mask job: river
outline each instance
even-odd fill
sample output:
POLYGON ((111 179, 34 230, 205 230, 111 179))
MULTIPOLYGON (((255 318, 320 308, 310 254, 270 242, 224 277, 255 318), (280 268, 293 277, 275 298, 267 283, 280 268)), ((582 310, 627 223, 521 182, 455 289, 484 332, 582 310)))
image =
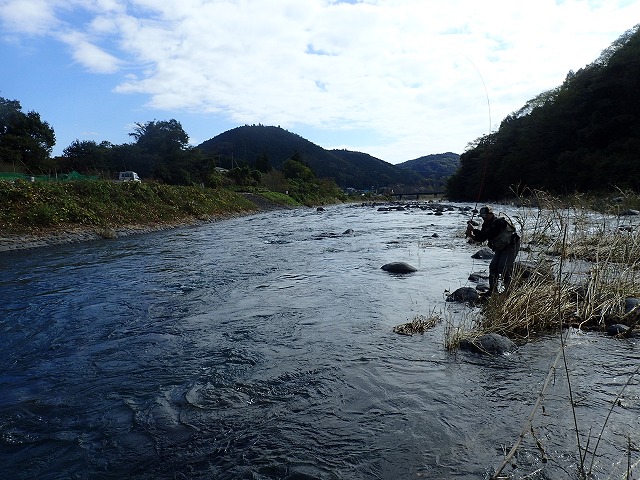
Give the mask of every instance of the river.
MULTIPOLYGON (((438 216, 428 209, 381 212, 375 206, 342 206, 269 212, 208 224, 149 234, 0 254, 0 366, 0 478, 39 480, 86 479, 486 479, 497 469, 525 426, 560 345, 555 335, 526 344, 509 356, 492 357, 444 348, 445 328, 475 314, 471 307, 444 301, 446 292, 468 284, 469 273, 487 268, 487 262, 470 258, 477 248, 467 244, 462 236, 468 215, 456 207, 438 216), (394 326, 435 313, 444 320, 423 335, 406 336, 393 333, 394 326), (410 275, 391 275, 379 267, 393 261, 405 261, 418 269, 410 275)), ((572 330, 565 348, 577 420, 572 414, 565 370, 560 361, 536 416, 504 478, 577 479, 578 452, 575 426, 577 422, 583 448, 590 433, 589 449, 592 453, 607 414, 622 388, 630 380, 611 413, 596 453, 584 456, 588 468, 593 458, 593 478, 625 478, 628 462, 634 467, 640 456, 640 388, 632 374, 640 359, 637 341, 572 330)))

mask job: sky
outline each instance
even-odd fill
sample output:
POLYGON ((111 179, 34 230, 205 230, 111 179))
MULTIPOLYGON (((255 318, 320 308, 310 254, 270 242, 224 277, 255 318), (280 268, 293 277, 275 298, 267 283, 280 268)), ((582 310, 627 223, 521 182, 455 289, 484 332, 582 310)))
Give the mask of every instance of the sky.
POLYGON ((257 124, 279 126, 327 149, 340 148, 363 152, 394 164, 436 153, 463 153, 469 143, 497 129, 502 119, 539 94, 562 84, 569 70, 577 71, 594 61, 613 41, 640 22, 640 0, 85 0, 0 0, 0 97, 20 101, 24 112, 35 111, 56 131, 55 156, 76 140, 108 141, 114 144, 129 143, 136 124, 174 119, 179 121, 194 146, 234 127, 257 124))

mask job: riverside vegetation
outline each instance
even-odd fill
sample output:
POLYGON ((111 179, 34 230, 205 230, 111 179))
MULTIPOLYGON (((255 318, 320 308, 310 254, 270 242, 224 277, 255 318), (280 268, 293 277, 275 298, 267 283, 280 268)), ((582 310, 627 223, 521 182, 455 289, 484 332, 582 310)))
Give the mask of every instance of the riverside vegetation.
MULTIPOLYGON (((231 187, 207 188, 196 186, 173 186, 152 182, 116 182, 104 180, 57 182, 30 182, 18 180, 11 182, 0 182, 0 201, 3 207, 0 211, 0 232, 7 234, 44 234, 70 228, 93 230, 107 237, 111 229, 130 226, 155 227, 185 224, 251 213, 261 209, 257 202, 284 208, 305 204, 286 194, 255 188, 243 188, 242 193, 231 187)), ((326 203, 339 201, 334 190, 321 192, 317 191, 307 200, 315 202, 326 203)))
MULTIPOLYGON (((586 428, 578 418, 565 346, 568 328, 603 331, 626 337, 631 336, 640 321, 640 218, 636 209, 640 202, 638 194, 626 193, 609 202, 579 194, 569 199, 560 199, 539 191, 521 201, 522 207, 514 218, 522 235, 521 259, 525 258, 526 268, 517 269, 509 289, 491 297, 477 309, 457 323, 449 318, 446 322, 444 340, 446 349, 456 349, 463 338, 472 339, 487 333, 499 333, 522 343, 556 332, 560 341, 560 347, 531 411, 512 447, 490 478, 496 480, 512 478, 509 474, 502 473, 509 464, 514 468, 513 459, 525 437, 530 433, 541 453, 542 463, 546 461, 546 453, 534 430, 534 419, 543 402, 547 389, 563 361, 574 428, 578 461, 575 474, 580 479, 592 478, 592 472, 609 418, 623 393, 640 371, 640 366, 629 372, 627 380, 612 400, 607 416, 603 419, 601 429, 586 428), (621 327, 612 331, 611 326, 621 327)), ((632 452, 636 451, 629 436, 628 443, 625 478, 629 479, 640 462, 632 462, 632 452)), ((443 318, 433 311, 426 322, 421 317, 414 320, 415 324, 433 326, 443 318)), ((541 472, 541 468, 523 478, 533 478, 541 472)))
POLYGON ((461 338, 489 333, 499 333, 521 342, 571 326, 586 330, 605 330, 614 323, 630 327, 624 334, 629 336, 640 320, 640 307, 634 309, 632 300, 640 297, 640 218, 630 206, 637 207, 640 202, 638 194, 626 193, 619 196, 612 202, 603 201, 602 197, 589 197, 582 195, 561 199, 542 192, 536 192, 520 202, 522 206, 514 220, 522 235, 521 263, 527 268, 516 268, 509 290, 490 298, 480 309, 480 315, 455 326, 450 322, 445 335, 445 347, 456 348, 461 338))

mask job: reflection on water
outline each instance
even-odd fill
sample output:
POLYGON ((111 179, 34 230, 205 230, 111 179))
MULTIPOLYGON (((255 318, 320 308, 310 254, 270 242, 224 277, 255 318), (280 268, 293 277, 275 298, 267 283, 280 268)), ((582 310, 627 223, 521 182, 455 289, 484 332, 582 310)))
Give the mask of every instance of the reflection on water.
MULTIPOLYGON (((375 208, 342 206, 316 211, 275 212, 162 233, 0 255, 0 328, 3 344, 0 357, 0 473, 3 478, 32 479, 101 478, 166 479, 255 478, 260 479, 487 478, 519 436, 559 348, 556 337, 531 343, 509 356, 494 358, 444 350, 444 323, 423 335, 410 337, 393 334, 393 326, 436 310, 451 322, 470 314, 468 307, 444 303, 444 291, 466 286, 469 273, 486 269, 487 262, 469 258, 474 251, 461 237, 468 216, 456 209, 437 217, 424 210, 378 212, 375 208), (390 275, 379 268, 392 261, 405 261, 419 270, 407 276, 390 275)), ((591 430, 591 450, 612 403, 638 364, 637 342, 572 332, 566 352, 583 447, 591 430)), ((541 469, 533 478, 576 478, 577 448, 564 369, 558 369, 545 395, 541 409, 515 460, 514 479, 541 469)), ((632 445, 631 462, 637 461, 639 398, 638 382, 633 378, 618 400, 599 444, 593 478, 623 478, 627 463, 627 443, 632 445)))

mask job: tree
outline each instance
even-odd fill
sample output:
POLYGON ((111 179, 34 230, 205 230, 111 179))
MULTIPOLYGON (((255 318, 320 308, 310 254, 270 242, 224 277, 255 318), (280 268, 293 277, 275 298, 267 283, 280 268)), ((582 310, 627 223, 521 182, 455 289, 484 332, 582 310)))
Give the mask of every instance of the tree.
POLYGON ((247 166, 239 167, 233 169, 228 172, 228 176, 239 186, 256 186, 260 183, 261 177, 260 172, 247 166))
POLYGON ((299 179, 303 181, 312 181, 316 179, 316 175, 314 173, 307 165, 305 165, 302 159, 302 156, 297 150, 291 157, 283 163, 281 169, 286 179, 299 179))
POLYGON ((267 173, 271 171, 272 167, 270 163, 269 158, 266 152, 264 152, 256 158, 255 167, 257 170, 263 173, 267 173))
POLYGON ((133 133, 128 134, 136 139, 135 147, 139 151, 138 159, 144 163, 144 169, 150 171, 152 176, 158 180, 170 184, 179 184, 186 185, 204 182, 212 167, 209 160, 198 150, 188 146, 189 137, 178 120, 172 119, 168 121, 151 121, 144 124, 137 123, 133 133))
POLYGON ((24 113, 20 103, 15 100, 10 100, 0 97, 0 160, 8 163, 21 164, 29 171, 34 173, 46 170, 45 161, 50 158, 50 154, 55 142, 55 136, 54 131, 47 122, 42 121, 39 114, 33 111, 24 113))
POLYGON ((108 142, 104 141, 98 144, 94 141, 81 141, 76 139, 67 147, 63 151, 62 156, 57 159, 61 170, 69 172, 73 170, 84 174, 97 172, 107 169, 106 158, 112 145, 108 142))
POLYGON ((189 139, 188 135, 184 130, 181 123, 174 119, 167 121, 150 121, 144 124, 137 123, 133 133, 128 134, 135 138, 137 146, 146 153, 157 155, 164 155, 176 153, 187 148, 189 139))
POLYGON ((112 172, 125 171, 130 170, 134 171, 143 178, 147 178, 153 176, 154 158, 148 154, 144 154, 136 144, 124 143, 125 144, 114 145, 109 151, 107 163, 109 166, 108 170, 112 172))

